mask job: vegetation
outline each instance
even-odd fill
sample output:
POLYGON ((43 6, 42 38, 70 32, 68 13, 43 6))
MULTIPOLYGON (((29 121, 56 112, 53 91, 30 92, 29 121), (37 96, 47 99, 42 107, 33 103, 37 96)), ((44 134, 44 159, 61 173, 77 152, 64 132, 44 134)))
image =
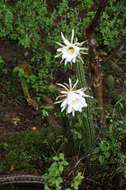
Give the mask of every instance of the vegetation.
POLYGON ((126 104, 126 66, 125 62, 126 58, 126 1, 108 0, 45 0, 20 0, 16 1, 10 0, 0 0, 0 7, 0 88, 0 170, 0 174, 31 174, 40 175, 49 182, 45 186, 45 190, 49 190, 53 188, 57 190, 62 189, 66 190, 93 189, 118 189, 122 190, 126 185, 126 104), (83 108, 83 112, 76 112, 74 117, 70 114, 66 114, 66 111, 61 112, 61 108, 59 104, 54 104, 58 95, 57 83, 68 83, 68 77, 75 81, 78 77, 79 81, 78 88, 83 88, 90 87, 86 93, 94 97, 89 100, 87 99, 88 108, 83 108), (57 48, 60 48, 56 42, 63 43, 61 36, 61 31, 70 42, 72 29, 74 29, 75 35, 79 42, 87 40, 84 47, 88 48, 88 55, 82 55, 84 64, 80 61, 71 64, 67 64, 61 63, 61 57, 55 58, 57 48))

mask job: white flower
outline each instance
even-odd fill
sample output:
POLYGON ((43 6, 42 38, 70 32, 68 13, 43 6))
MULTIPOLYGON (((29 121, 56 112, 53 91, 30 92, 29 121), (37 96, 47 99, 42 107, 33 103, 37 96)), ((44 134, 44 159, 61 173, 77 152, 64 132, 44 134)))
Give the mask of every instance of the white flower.
POLYGON ((60 52, 59 54, 55 56, 55 58, 61 56, 62 56, 62 61, 66 60, 65 61, 65 66, 67 63, 68 62, 75 63, 77 58, 81 59, 82 63, 83 61, 80 54, 82 53, 83 54, 89 54, 87 53, 88 48, 80 47, 87 41, 81 42, 82 43, 77 42, 77 38, 76 40, 73 44, 74 34, 74 30, 72 30, 72 34, 71 41, 70 43, 64 36, 62 32, 61 31, 61 35, 65 45, 62 44, 58 42, 55 42, 62 47, 60 48, 58 48, 57 51, 60 52), (84 52, 85 50, 86 52, 84 52))
POLYGON ((60 97, 61 99, 62 100, 55 102, 55 104, 60 103, 61 103, 61 112, 63 112, 65 108, 67 109, 67 113, 72 113, 73 117, 75 115, 75 111, 77 111, 82 112, 82 108, 88 106, 86 102, 85 97, 89 97, 92 98, 92 97, 85 94, 84 91, 88 88, 83 89, 83 88, 76 90, 75 86, 76 88, 78 81, 78 79, 74 85, 73 86, 70 78, 69 79, 69 84, 64 83, 64 84, 57 83, 60 87, 64 88, 64 90, 60 90, 60 94, 62 94, 56 98, 57 101, 60 97))

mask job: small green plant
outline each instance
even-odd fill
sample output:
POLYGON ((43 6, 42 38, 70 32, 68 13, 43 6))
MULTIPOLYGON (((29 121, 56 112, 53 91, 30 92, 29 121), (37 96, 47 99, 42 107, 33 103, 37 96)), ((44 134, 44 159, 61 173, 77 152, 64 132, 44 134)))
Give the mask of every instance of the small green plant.
POLYGON ((0 55, 0 64, 3 64, 4 62, 4 61, 0 55))
POLYGON ((18 117, 14 117, 16 118, 12 118, 12 121, 15 126, 17 126, 20 121, 20 118, 18 117))
MULTIPOLYGON (((79 172, 77 176, 76 175, 71 184, 71 188, 75 190, 78 190, 79 189, 79 185, 80 185, 84 177, 83 177, 81 172, 79 172)), ((68 190, 67 188, 66 190, 68 190)))
POLYGON ((104 176, 109 174, 111 171, 112 166, 114 166, 113 171, 113 176, 116 175, 117 171, 124 175, 125 178, 125 161, 126 157, 125 154, 122 149, 122 144, 124 136, 126 130, 122 127, 119 126, 122 124, 124 124, 124 122, 118 121, 114 122, 111 118, 111 123, 109 127, 108 128, 103 130, 101 136, 102 134, 102 138, 97 145, 94 150, 91 158, 90 161, 95 163, 99 163, 102 168, 104 168, 104 176))
POLYGON ((44 179, 48 181, 48 184, 45 185, 45 190, 49 190, 50 188, 48 187, 51 187, 56 186, 56 190, 60 190, 61 189, 61 185, 63 181, 62 176, 64 169, 64 167, 68 165, 68 163, 69 162, 65 161, 64 156, 61 152, 59 155, 60 156, 57 156, 53 157, 54 162, 52 164, 48 170, 48 172, 42 176, 44 179))
MULTIPOLYGON (((45 190, 51 190, 51 187, 55 187, 57 189, 55 190, 60 190, 62 188, 63 178, 62 176, 64 169, 65 166, 68 166, 68 162, 64 160, 64 154, 60 153, 59 156, 57 156, 53 157, 54 162, 52 164, 48 170, 47 174, 46 172, 42 177, 49 183, 45 185, 45 190)), ((71 188, 66 188, 66 190, 73 190, 71 189, 77 190, 79 189, 79 185, 80 185, 83 179, 83 177, 80 171, 77 176, 75 176, 71 184, 70 183, 71 188)))

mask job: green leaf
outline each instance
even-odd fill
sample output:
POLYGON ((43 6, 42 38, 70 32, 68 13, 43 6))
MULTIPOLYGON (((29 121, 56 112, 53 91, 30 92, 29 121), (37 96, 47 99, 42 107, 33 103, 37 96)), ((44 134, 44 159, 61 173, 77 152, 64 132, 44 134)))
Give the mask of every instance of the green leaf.
POLYGON ((61 164, 59 167, 59 171, 62 173, 64 168, 63 167, 61 164))
POLYGON ((56 155, 55 157, 54 155, 53 160, 58 161, 59 159, 56 155))
POLYGON ((97 147, 94 149, 94 153, 98 153, 100 149, 101 148, 97 147))
POLYGON ((59 157, 61 160, 64 160, 64 155, 65 154, 61 153, 60 152, 59 157))
POLYGON ((44 187, 45 189, 46 190, 51 190, 46 183, 44 187))
POLYGON ((111 154, 109 153, 111 152, 105 152, 105 158, 109 158, 111 154))
POLYGON ((99 159, 100 164, 103 164, 105 160, 104 158, 105 157, 101 155, 100 154, 99 159))

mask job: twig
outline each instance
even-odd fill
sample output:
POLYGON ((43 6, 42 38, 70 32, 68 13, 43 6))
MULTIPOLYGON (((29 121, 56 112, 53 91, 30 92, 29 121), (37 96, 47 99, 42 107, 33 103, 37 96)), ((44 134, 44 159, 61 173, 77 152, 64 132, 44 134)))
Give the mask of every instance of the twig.
POLYGON ((99 46, 98 43, 95 38, 95 30, 97 26, 101 16, 104 10, 107 5, 108 0, 103 0, 105 1, 100 1, 100 3, 96 13, 93 20, 92 20, 91 24, 87 27, 86 31, 87 39, 88 37, 89 46, 90 64, 90 69, 93 80, 93 85, 95 97, 97 98, 98 102, 98 107, 100 107, 100 116, 99 121, 100 119, 101 126, 105 126, 104 108, 103 107, 103 94, 102 77, 101 64, 99 56, 99 52, 95 49, 99 46))

